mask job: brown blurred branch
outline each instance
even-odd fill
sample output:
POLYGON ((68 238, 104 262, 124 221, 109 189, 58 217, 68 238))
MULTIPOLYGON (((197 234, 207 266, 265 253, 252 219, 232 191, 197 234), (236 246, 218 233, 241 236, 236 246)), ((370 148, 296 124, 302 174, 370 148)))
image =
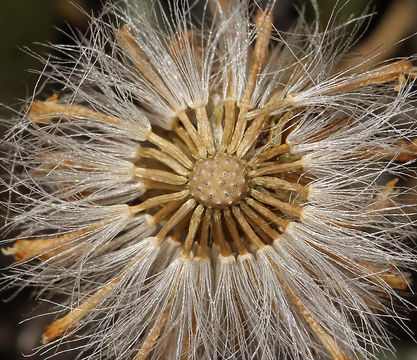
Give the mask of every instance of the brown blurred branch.
POLYGON ((338 69, 340 71, 360 64, 365 56, 368 58, 374 56, 364 64, 355 69, 355 71, 361 70, 362 67, 369 67, 390 58, 397 50, 400 40, 407 36, 416 23, 417 15, 417 2, 414 0, 393 0, 386 11, 385 15, 371 34, 370 34, 349 53, 346 58, 339 64, 338 69))

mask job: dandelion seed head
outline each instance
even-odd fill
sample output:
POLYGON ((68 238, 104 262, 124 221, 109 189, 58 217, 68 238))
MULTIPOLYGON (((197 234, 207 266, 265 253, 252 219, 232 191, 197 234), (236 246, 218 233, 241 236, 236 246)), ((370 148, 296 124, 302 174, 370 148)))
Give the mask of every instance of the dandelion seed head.
MULTIPOLYGON (((382 324, 388 315, 404 326, 394 303, 411 306, 400 294, 410 286, 409 269, 415 268, 417 257, 405 243, 414 233, 415 208, 401 202, 401 197, 415 195, 415 190, 398 180, 416 178, 414 163, 417 157, 416 96, 414 58, 394 60, 366 70, 336 69, 350 45, 342 36, 348 24, 330 24, 321 31, 317 21, 310 27, 302 17, 287 34, 273 27, 273 0, 264 7, 250 8, 247 1, 211 1, 203 2, 204 14, 197 25, 192 18, 192 5, 176 0, 167 13, 157 0, 148 8, 122 1, 123 6, 108 4, 102 17, 92 18, 91 37, 81 39, 76 47, 54 46, 73 61, 50 58, 43 76, 63 87, 62 93, 31 101, 19 120, 12 123, 5 139, 9 149, 3 156, 9 170, 3 184, 11 196, 7 206, 11 214, 4 232, 15 231, 19 234, 4 241, 3 253, 16 258, 6 284, 34 285, 46 296, 68 295, 43 333, 41 352, 80 339, 79 359, 318 359, 342 360, 372 359, 380 348, 391 348, 389 334, 382 324), (105 22, 105 14, 113 16, 114 23, 105 22), (162 24, 152 22, 157 14, 162 24)), ((359 26, 361 18, 349 22, 359 26)))

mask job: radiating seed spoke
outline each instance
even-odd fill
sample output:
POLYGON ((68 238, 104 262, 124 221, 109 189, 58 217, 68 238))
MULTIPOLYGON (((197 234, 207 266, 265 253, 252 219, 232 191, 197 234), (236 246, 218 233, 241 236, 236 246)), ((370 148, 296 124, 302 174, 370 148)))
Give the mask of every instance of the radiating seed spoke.
POLYGON ((259 137, 259 135, 262 131, 265 122, 269 117, 265 115, 256 117, 252 123, 247 130, 243 138, 240 142, 236 154, 239 157, 243 157, 252 146, 259 137))
POLYGON ((157 212, 151 217, 150 222, 156 226, 162 221, 172 212, 179 207, 184 203, 183 199, 182 201, 172 201, 168 203, 164 206, 157 212))
POLYGON ((367 209, 367 213, 369 213, 369 210, 377 215, 386 213, 391 208, 397 205, 392 201, 392 197, 397 193, 395 186, 399 180, 398 178, 394 178, 386 183, 382 189, 376 194, 370 205, 367 209))
POLYGON ((198 131, 207 150, 210 155, 213 155, 215 152, 214 142, 212 130, 207 116, 206 107, 204 106, 200 106, 195 109, 195 111, 198 127, 198 131))
POLYGON ((179 221, 174 230, 171 236, 171 240, 175 243, 181 244, 181 242, 184 236, 187 232, 186 228, 187 228, 191 218, 191 213, 188 213, 184 218, 179 221))
POLYGON ((289 221, 278 216, 264 206, 260 203, 249 197, 244 200, 260 214, 267 219, 272 222, 279 228, 283 231, 290 225, 290 221, 289 221))
POLYGON ((235 124, 236 100, 234 93, 233 76, 232 72, 229 75, 230 78, 229 81, 227 97, 225 100, 225 106, 224 104, 225 109, 224 130, 222 139, 222 143, 221 152, 225 152, 230 142, 235 124))
POLYGON ((410 280, 405 273, 404 275, 392 265, 378 266, 369 263, 361 262, 350 259, 345 259, 310 242, 309 245, 343 266, 350 269, 357 274, 369 279, 377 284, 386 283, 392 288, 398 290, 406 290, 410 284, 410 280), (367 272, 363 269, 369 270, 367 272))
POLYGON ((261 152, 248 162, 248 165, 253 166, 253 165, 261 163, 275 156, 290 152, 290 148, 289 145, 284 143, 285 144, 277 145, 273 146, 261 152))
POLYGON ((187 236, 184 243, 183 251, 183 255, 189 257, 191 252, 194 240, 200 224, 204 211, 204 206, 200 205, 198 205, 194 211, 189 224, 187 236))
POLYGON ((164 183, 162 182, 154 181, 146 179, 140 179, 140 182, 146 190, 165 190, 176 191, 180 191, 184 189, 184 185, 176 185, 164 183))
POLYGON ((171 289, 168 300, 163 306, 163 309, 157 312, 160 314, 155 320, 153 326, 149 330, 146 336, 143 340, 142 345, 134 360, 146 360, 148 356, 153 349, 168 319, 171 308, 172 303, 178 284, 179 279, 176 279, 174 284, 171 285, 171 289))
POLYGON ((163 182, 174 185, 182 185, 187 183, 188 179, 185 177, 173 174, 173 173, 161 170, 151 169, 147 168, 143 168, 135 167, 134 172, 137 177, 154 181, 163 182))
MULTIPOLYGON (((65 169, 70 168, 75 170, 86 171, 92 171, 90 172, 98 171, 98 169, 92 165, 80 161, 76 161, 71 155, 70 153, 60 152, 48 152, 43 152, 37 153, 37 157, 42 160, 43 164, 41 166, 42 169, 48 170, 60 168, 65 169), (67 159, 70 155, 71 159, 67 159)), ((35 171, 35 173, 43 173, 40 171, 35 171)))
POLYGON ((173 144, 174 145, 182 151, 188 158, 193 159, 192 161, 194 162, 194 159, 199 159, 200 157, 199 155, 195 156, 191 153, 189 149, 185 144, 185 143, 181 141, 181 139, 177 137, 173 137, 171 140, 173 144))
POLYGON ((196 204, 196 202, 194 199, 190 199, 184 203, 168 220, 163 226, 156 236, 156 237, 160 243, 161 242, 165 239, 168 234, 187 214, 193 210, 196 204))
POLYGON ((188 169, 191 169, 193 166, 193 162, 176 146, 169 141, 157 135, 151 131, 147 135, 146 139, 152 143, 160 148, 160 149, 179 161, 183 165, 188 169))
POLYGON ((223 211, 223 213, 225 220, 226 226, 238 251, 239 255, 246 255, 248 252, 240 236, 235 222, 233 218, 229 207, 223 211))
POLYGON ((251 190, 251 194, 254 198, 263 203, 274 206, 276 208, 285 213, 295 216, 299 218, 302 216, 303 208, 298 206, 287 203, 277 199, 272 196, 262 193, 256 190, 251 190))
POLYGON ((248 222, 253 222, 253 223, 258 225, 272 240, 275 240, 279 238, 280 234, 279 232, 275 230, 260 216, 247 205, 246 204, 242 202, 240 205, 241 210, 242 209, 243 213, 247 215, 247 218, 248 222))
POLYGON ((156 207, 174 201, 182 200, 189 196, 189 190, 184 190, 179 192, 161 195, 150 198, 137 205, 131 206, 130 209, 131 213, 136 215, 138 213, 142 211, 156 207))
MULTIPOLYGON (((240 142, 239 146, 237 150, 237 156, 243 157, 256 142, 264 128, 265 122, 269 119, 269 115, 260 115, 255 118, 252 123, 247 130, 243 138, 240 142)), ((273 94, 267 104, 268 105, 276 102, 278 98, 282 97, 282 92, 281 90, 273 94)), ((280 121, 286 122, 288 121, 287 116, 291 116, 286 112, 285 116, 281 117, 280 121)))
POLYGON ((373 281, 380 284, 385 283, 389 285, 392 289, 405 291, 409 287, 411 282, 410 278, 403 274, 393 266, 389 266, 381 267, 370 264, 364 263, 359 263, 360 266, 363 267, 371 272, 370 274, 363 274, 368 277, 373 281))
POLYGON ((212 214, 213 212, 211 208, 206 208, 205 212, 201 227, 200 235, 198 252, 197 256, 200 258, 206 258, 208 254, 207 253, 208 242, 210 233, 210 225, 212 221, 212 214))
POLYGON ((313 332, 317 338, 323 345, 332 357, 333 360, 351 360, 351 358, 346 355, 344 351, 340 349, 334 338, 326 332, 326 331, 320 324, 313 316, 303 304, 282 276, 277 264, 273 260, 269 258, 270 263, 275 270, 275 273, 279 281, 285 290, 289 299, 294 305, 297 310, 304 318, 310 328, 313 332))
POLYGON ((279 190, 285 190, 294 191, 308 197, 309 189, 299 184, 294 183, 274 177, 268 177, 264 176, 262 177, 256 177, 251 179, 251 183, 255 185, 259 185, 267 188, 279 190))
POLYGON ((198 48, 199 44, 195 39, 196 35, 194 30, 188 30, 186 31, 180 31, 169 36, 165 40, 167 48, 171 56, 174 60, 183 58, 188 56, 187 51, 191 48, 194 52, 198 48))
POLYGON ((262 240, 264 242, 269 245, 272 245, 274 239, 271 238, 257 222, 253 219, 249 217, 245 216, 245 218, 246 220, 255 232, 262 240))
POLYGON ((177 286, 173 286, 172 294, 169 299, 164 309, 155 321, 151 329, 149 330, 147 335, 143 342, 141 347, 139 351, 133 360, 147 360, 148 356, 153 349, 168 319, 168 316, 171 309, 171 305, 173 298, 174 291, 177 286))
POLYGON ((191 122, 188 116, 185 111, 181 111, 178 113, 178 117, 187 132, 194 143, 196 147, 200 157, 203 158, 206 156, 207 150, 203 143, 203 140, 200 135, 197 131, 194 126, 191 122))
POLYGON ((191 171, 188 170, 169 155, 154 148, 140 147, 138 150, 138 158, 149 158, 154 159, 162 163, 167 166, 173 170, 178 174, 184 176, 188 176, 191 171))
POLYGON ((370 153, 376 155, 382 154, 384 159, 389 160, 394 160, 402 162, 408 162, 413 161, 417 159, 417 139, 414 139, 410 141, 406 141, 404 140, 400 141, 395 145, 405 150, 400 152, 396 148, 390 153, 388 153, 381 148, 376 148, 373 150, 366 149, 368 154, 370 153))
POLYGON ((342 350, 340 348, 333 337, 326 332, 326 331, 302 303, 300 300, 284 281, 281 277, 280 281, 283 285, 288 295, 292 302, 304 318, 311 329, 319 340, 327 350, 330 354, 334 360, 351 360, 351 358, 342 350))
POLYGON ((354 89, 371 85, 386 83, 395 80, 401 81, 404 76, 416 77, 416 75, 411 62, 409 60, 403 59, 367 72, 360 73, 354 80, 342 80, 339 85, 337 83, 327 90, 323 91, 322 95, 344 91, 348 91, 354 89))
POLYGON ((292 106, 295 106, 290 95, 287 95, 287 97, 272 104, 264 106, 246 113, 246 120, 248 121, 255 118, 259 116, 270 116, 271 114, 279 111, 282 112, 286 109, 292 106))
POLYGON ((254 177, 256 177, 264 175, 273 174, 291 171, 301 169, 305 168, 304 167, 304 161, 302 159, 289 163, 279 163, 263 167, 253 170, 249 171, 249 176, 254 177))
POLYGON ((154 325, 149 331, 149 333, 146 338, 139 352, 135 357, 134 360, 146 360, 149 354, 152 350, 159 337, 162 330, 167 320, 168 316, 168 309, 164 312, 163 312, 154 325))
POLYGON ((190 136, 185 129, 180 126, 176 126, 174 130, 178 136, 182 141, 185 145, 187 149, 195 159, 199 159, 200 157, 198 153, 197 147, 195 145, 190 136))
POLYGON ((332 135, 337 133, 341 131, 348 131, 354 124, 353 119, 348 117, 342 117, 344 118, 337 119, 333 121, 328 125, 322 128, 318 129, 317 130, 311 138, 318 142, 318 141, 326 139, 332 135))
POLYGON ((224 131, 223 130, 223 120, 224 114, 223 99, 215 97, 211 101, 211 106, 212 110, 210 118, 210 121, 212 129, 214 145, 217 152, 223 152, 222 147, 222 140, 224 131))
POLYGON ((235 206, 233 207, 232 208, 232 212, 239 224, 246 237, 247 241, 253 245, 258 249, 262 249, 265 245, 265 243, 258 237, 244 217, 242 213, 239 208, 240 207, 235 206))
POLYGON ((220 210, 215 209, 213 215, 213 233, 214 241, 217 246, 219 246, 220 250, 222 256, 227 257, 232 255, 232 252, 229 245, 226 241, 224 236, 222 224, 221 219, 221 214, 220 210))

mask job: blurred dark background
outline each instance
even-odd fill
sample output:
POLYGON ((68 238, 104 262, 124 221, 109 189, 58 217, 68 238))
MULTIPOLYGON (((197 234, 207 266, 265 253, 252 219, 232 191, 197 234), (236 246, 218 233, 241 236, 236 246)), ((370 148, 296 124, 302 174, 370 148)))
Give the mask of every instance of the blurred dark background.
MULTIPOLYGON (((11 0, 0 0, 0 103, 4 105, 0 107, 0 118, 12 117, 12 112, 8 107, 18 109, 25 98, 31 96, 38 77, 28 69, 42 70, 42 63, 25 53, 26 46, 35 52, 45 53, 45 48, 38 44, 43 43, 69 43, 73 42, 58 29, 66 30, 69 26, 83 32, 87 31, 88 19, 77 7, 89 13, 98 13, 102 7, 102 1, 86 0, 25 0, 21 1, 11 0)), ((48 304, 38 304, 31 294, 31 289, 26 289, 10 300, 5 302, 14 292, 7 291, 0 293, 0 360, 13 360, 22 359, 27 355, 32 353, 32 349, 39 345, 40 337, 44 328, 51 320, 46 317, 38 317, 29 321, 21 322, 25 319, 48 312, 48 304)), ((351 0, 346 6, 340 6, 341 17, 353 14, 360 15, 367 6, 376 13, 368 27, 363 29, 363 39, 376 39, 368 47, 376 46, 381 39, 385 42, 391 41, 390 37, 397 38, 411 37, 391 49, 390 56, 405 56, 417 53, 417 36, 411 36, 417 32, 417 0, 377 0, 373 1, 351 0)), ((381 359, 417 360, 417 347, 406 333, 393 327, 392 330, 396 337, 395 345, 398 350, 396 355, 381 355, 381 359)), ((297 2, 290 0, 277 0, 275 22, 277 27, 282 30, 287 29, 298 15, 293 5, 297 2)), ((337 2, 336 0, 318 0, 323 24, 329 18, 337 2)), ((417 314, 413 312, 407 324, 413 332, 417 333, 417 314)), ((6 267, 10 259, 0 254, 0 268, 6 267)), ((60 356, 60 360, 75 359, 75 352, 60 356)), ((31 359, 40 360, 45 357, 35 354, 31 359)), ((415 296, 410 299, 417 303, 415 296)), ((131 0, 145 2, 150 0, 131 0)), ((345 1, 338 1, 343 5, 345 1)), ((4 277, 4 270, 0 275, 4 277)))

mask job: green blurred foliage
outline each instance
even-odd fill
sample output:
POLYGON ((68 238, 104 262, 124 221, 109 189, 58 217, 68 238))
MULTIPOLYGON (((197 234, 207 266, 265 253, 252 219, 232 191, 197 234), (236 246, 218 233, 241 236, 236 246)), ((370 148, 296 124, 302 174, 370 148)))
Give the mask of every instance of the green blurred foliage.
POLYGON ((42 65, 32 57, 27 55, 23 50, 27 46, 34 51, 39 51, 41 47, 34 42, 44 43, 48 41, 53 41, 56 31, 53 26, 56 16, 54 4, 57 2, 53 0, 19 1, 11 0, 0 0, 0 103, 13 104, 19 98, 24 98, 31 93, 34 83, 38 76, 24 71, 27 69, 41 68, 42 65))

